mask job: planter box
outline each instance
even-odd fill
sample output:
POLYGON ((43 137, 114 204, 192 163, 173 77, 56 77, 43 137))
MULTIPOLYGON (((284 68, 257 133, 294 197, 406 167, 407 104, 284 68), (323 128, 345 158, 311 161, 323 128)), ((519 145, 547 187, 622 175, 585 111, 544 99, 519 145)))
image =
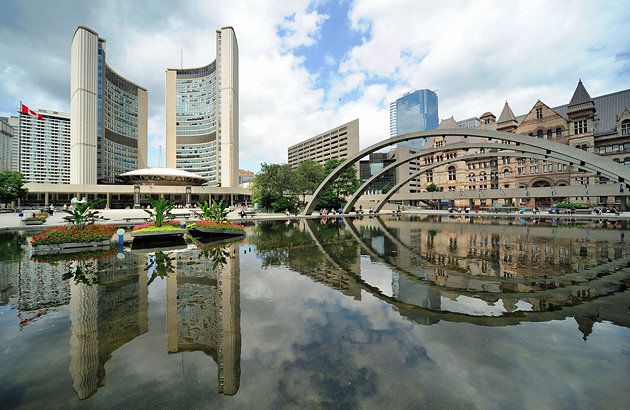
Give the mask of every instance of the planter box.
POLYGON ((139 232, 131 232, 131 236, 134 238, 140 238, 159 237, 174 236, 178 235, 182 235, 187 231, 184 229, 178 229, 176 230, 157 231, 139 232))
POLYGON ((107 241, 79 243, 70 243, 47 245, 32 245, 32 251, 33 255, 38 255, 61 254, 81 252, 101 250, 108 249, 115 244, 109 240, 105 240, 107 241))
POLYGON ((245 231, 243 230, 225 230, 209 229, 202 226, 196 226, 189 229, 192 230, 198 231, 205 234, 210 234, 225 235, 238 236, 245 235, 245 231))
POLYGON ((21 221, 26 225, 41 225, 45 223, 47 221, 45 220, 34 220, 32 221, 21 221))

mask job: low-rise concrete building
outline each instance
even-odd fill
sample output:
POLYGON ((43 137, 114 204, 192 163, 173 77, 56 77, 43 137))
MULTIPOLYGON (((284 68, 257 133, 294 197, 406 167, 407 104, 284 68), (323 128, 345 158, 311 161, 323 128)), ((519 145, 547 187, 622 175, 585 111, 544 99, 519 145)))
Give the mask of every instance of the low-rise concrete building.
POLYGON ((352 121, 329 130, 311 138, 289 147, 288 150, 288 164, 292 167, 296 167, 300 163, 307 160, 312 160, 323 165, 330 159, 344 159, 359 152, 359 118, 352 121))

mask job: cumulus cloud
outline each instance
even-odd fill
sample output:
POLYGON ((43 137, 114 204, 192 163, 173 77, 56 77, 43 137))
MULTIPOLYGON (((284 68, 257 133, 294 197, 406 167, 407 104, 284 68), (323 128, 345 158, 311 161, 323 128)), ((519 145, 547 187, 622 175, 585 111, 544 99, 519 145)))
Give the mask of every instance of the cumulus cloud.
MULTIPOLYGON (((468 118, 489 110, 498 115, 506 99, 517 114, 527 112, 539 97, 550 106, 567 103, 580 76, 593 96, 616 91, 630 83, 630 31, 626 30, 630 10, 621 2, 600 3, 543 1, 498 2, 492 1, 440 2, 357 0, 349 4, 346 25, 361 37, 359 44, 349 44, 345 51, 333 50, 333 44, 321 44, 335 8, 329 3, 309 0, 265 2, 243 1, 228 3, 216 1, 193 2, 184 7, 164 1, 139 0, 132 2, 98 0, 93 2, 30 2, 28 7, 17 1, 5 2, 0 20, 0 115, 14 113, 20 99, 35 107, 69 111, 70 41, 77 25, 87 25, 107 39, 108 63, 120 74, 149 89, 149 116, 150 164, 157 165, 157 145, 164 145, 164 69, 180 66, 182 52, 184 67, 203 66, 216 57, 215 29, 228 25, 233 26, 240 46, 240 168, 258 169, 260 162, 285 162, 287 146, 359 117, 362 148, 388 136, 388 103, 410 89, 428 88, 439 91, 440 117, 468 118), (306 63, 312 50, 319 50, 323 70, 306 63)), ((334 41, 344 43, 336 33, 334 41)))

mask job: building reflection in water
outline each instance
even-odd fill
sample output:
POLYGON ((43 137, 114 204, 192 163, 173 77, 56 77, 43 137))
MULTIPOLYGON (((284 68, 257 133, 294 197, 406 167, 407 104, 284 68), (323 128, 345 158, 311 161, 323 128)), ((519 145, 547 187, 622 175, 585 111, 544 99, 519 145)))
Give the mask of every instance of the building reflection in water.
POLYGON ((524 226, 506 220, 498 221, 478 220, 473 223, 427 219, 419 220, 404 218, 354 218, 345 220, 305 220, 293 223, 290 234, 279 228, 280 224, 259 224, 254 240, 259 256, 270 264, 282 264, 303 275, 360 300, 362 292, 367 292, 388 303, 405 318, 419 324, 430 325, 442 321, 468 322, 488 326, 504 326, 529 321, 547 321, 574 317, 585 339, 590 334, 594 323, 607 319, 618 325, 630 327, 628 311, 630 292, 626 291, 630 281, 630 254, 625 246, 623 229, 592 229, 579 225, 566 227, 543 223, 524 226), (370 273, 362 272, 361 258, 370 258, 370 273), (391 275, 391 289, 384 288, 383 275, 391 275))
POLYGON ((73 268, 76 272, 81 268, 81 274, 86 276, 89 281, 77 280, 76 276, 70 279, 70 311, 71 325, 70 348, 70 370, 73 380, 73 386, 79 399, 85 399, 97 391, 105 379, 105 364, 111 357, 114 351, 148 330, 148 288, 144 265, 144 258, 138 255, 129 255, 123 260, 119 260, 115 256, 87 261, 75 261, 73 268))
POLYGON ((218 391, 232 396, 237 393, 240 383, 240 351, 241 347, 238 245, 229 245, 221 248, 222 258, 217 259, 217 252, 210 255, 195 249, 160 254, 166 258, 157 258, 153 255, 141 254, 127 254, 125 259, 120 260, 114 257, 71 262, 72 277, 69 281, 71 330, 70 345, 70 370, 73 380, 73 386, 79 399, 84 399, 92 395, 104 384, 106 363, 117 349, 148 331, 148 292, 147 261, 166 281, 167 304, 166 308, 167 352, 202 351, 210 356, 218 365, 218 391), (155 260, 160 260, 163 266, 155 266, 155 260))
POLYGON ((241 343, 240 320, 240 264, 238 246, 233 244, 213 250, 212 254, 198 250, 172 253, 174 272, 167 277, 167 348, 169 353, 192 351, 201 351, 212 357, 218 367, 218 392, 228 395, 236 394, 240 385, 240 357, 241 343))

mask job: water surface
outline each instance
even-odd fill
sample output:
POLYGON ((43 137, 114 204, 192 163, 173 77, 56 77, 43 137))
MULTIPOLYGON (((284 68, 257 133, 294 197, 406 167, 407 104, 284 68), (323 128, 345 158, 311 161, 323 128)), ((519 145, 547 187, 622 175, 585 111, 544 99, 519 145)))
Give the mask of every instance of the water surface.
POLYGON ((188 237, 187 244, 159 250, 124 249, 77 256, 32 257, 20 233, 1 233, 0 242, 0 396, 1 408, 120 408, 129 406, 191 408, 215 406, 231 408, 359 407, 364 408, 434 407, 469 408, 626 408, 630 383, 630 252, 625 241, 627 226, 619 222, 570 222, 467 218, 461 217, 335 219, 260 223, 248 226, 246 239, 212 245, 188 237))

